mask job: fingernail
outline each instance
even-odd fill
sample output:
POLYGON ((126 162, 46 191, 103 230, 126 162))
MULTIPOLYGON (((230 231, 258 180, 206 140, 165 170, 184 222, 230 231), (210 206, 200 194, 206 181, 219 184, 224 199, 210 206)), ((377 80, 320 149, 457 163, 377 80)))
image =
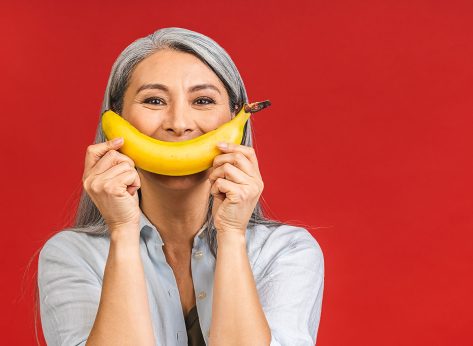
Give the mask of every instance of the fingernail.
POLYGON ((228 144, 224 142, 219 142, 217 145, 219 148, 226 149, 228 148, 228 144))
POLYGON ((117 145, 122 143, 123 141, 123 137, 119 137, 119 138, 114 139, 112 142, 113 145, 117 145))

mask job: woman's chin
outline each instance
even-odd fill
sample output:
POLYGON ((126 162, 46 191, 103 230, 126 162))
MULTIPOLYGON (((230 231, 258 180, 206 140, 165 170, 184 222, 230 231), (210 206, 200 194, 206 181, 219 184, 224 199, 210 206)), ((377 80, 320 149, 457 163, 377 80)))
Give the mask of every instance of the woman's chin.
POLYGON ((175 190, 186 190, 202 184, 208 181, 208 174, 207 170, 193 174, 181 176, 171 176, 158 174, 150 172, 145 172, 146 176, 147 174, 151 180, 160 185, 167 188, 175 190))

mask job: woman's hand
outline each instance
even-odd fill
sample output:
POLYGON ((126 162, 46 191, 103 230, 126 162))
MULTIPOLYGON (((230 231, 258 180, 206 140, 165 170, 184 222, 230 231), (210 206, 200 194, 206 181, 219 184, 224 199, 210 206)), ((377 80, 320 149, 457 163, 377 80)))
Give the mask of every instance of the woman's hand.
POLYGON ((86 154, 84 171, 83 176, 83 187, 99 210, 110 230, 116 227, 127 225, 139 225, 140 210, 139 207, 139 200, 137 191, 141 186, 139 177, 135 167, 134 161, 127 156, 119 152, 118 149, 123 143, 113 143, 111 140, 106 142, 99 143, 88 146, 86 154))
POLYGON ((228 143, 228 148, 219 147, 223 154, 216 156, 213 162, 213 169, 209 176, 211 184, 211 193, 214 197, 212 212, 214 220, 214 224, 218 233, 231 232, 236 232, 245 236, 247 225, 262 192, 264 187, 255 152, 252 147, 228 143))

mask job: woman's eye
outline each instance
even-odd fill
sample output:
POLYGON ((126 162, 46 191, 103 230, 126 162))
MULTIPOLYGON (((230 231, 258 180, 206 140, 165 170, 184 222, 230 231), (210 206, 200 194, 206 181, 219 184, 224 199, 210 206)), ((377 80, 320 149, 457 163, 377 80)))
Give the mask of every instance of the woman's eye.
MULTIPOLYGON (((149 104, 156 105, 164 105, 165 103, 162 99, 154 97, 151 97, 146 99, 142 102, 149 104)), ((213 99, 209 98, 200 98, 195 101, 195 102, 200 105, 206 105, 211 104, 216 102, 213 99)))
POLYGON ((201 105, 206 105, 210 104, 215 103, 214 100, 213 100, 209 98, 200 98, 196 100, 197 103, 201 105), (199 101, 202 101, 200 104, 199 101))
POLYGON ((144 100, 144 103, 148 103, 154 105, 161 105, 163 104, 163 100, 159 98, 153 97, 149 98, 148 98, 144 100), (157 101, 161 102, 162 103, 157 103, 157 101))

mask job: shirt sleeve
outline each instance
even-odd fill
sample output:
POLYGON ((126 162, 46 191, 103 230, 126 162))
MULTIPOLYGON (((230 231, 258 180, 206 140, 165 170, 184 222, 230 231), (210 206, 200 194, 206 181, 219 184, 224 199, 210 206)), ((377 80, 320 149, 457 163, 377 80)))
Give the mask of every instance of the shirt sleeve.
POLYGON ((269 246, 273 251, 267 251, 273 257, 268 259, 269 265, 257 284, 261 304, 271 331, 271 339, 270 346, 315 346, 321 313, 324 282, 324 262, 322 250, 316 241, 307 230, 303 229, 302 233, 298 232, 296 239, 289 241, 287 237, 280 237, 266 242, 265 246, 269 246), (274 247, 281 250, 274 252, 274 247))
POLYGON ((101 285, 99 279, 83 260, 71 250, 64 250, 62 245, 57 246, 47 241, 40 253, 38 261, 38 283, 40 302, 40 314, 43 333, 48 346, 65 345, 85 345, 86 341, 94 323, 101 295, 101 285))

